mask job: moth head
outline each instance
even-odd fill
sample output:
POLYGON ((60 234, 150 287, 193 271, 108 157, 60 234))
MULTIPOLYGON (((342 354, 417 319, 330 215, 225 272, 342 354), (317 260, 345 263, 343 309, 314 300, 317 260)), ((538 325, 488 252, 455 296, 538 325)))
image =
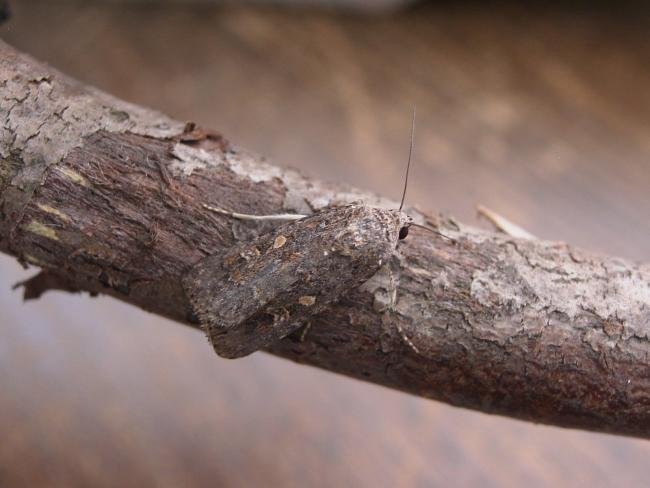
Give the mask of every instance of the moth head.
POLYGON ((404 240, 409 234, 410 227, 413 223, 413 218, 402 212, 399 212, 399 226, 400 224, 398 235, 398 240, 404 240))
POLYGON ((404 240, 408 236, 410 228, 413 222, 413 219, 405 213, 399 210, 392 210, 396 224, 398 230, 397 235, 398 240, 404 240))

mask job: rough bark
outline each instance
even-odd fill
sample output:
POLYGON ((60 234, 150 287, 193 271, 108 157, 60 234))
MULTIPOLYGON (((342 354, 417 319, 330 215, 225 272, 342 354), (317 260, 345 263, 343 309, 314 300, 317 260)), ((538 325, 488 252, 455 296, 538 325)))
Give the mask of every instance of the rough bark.
MULTIPOLYGON (((416 222, 434 225, 454 240, 414 228, 375 276, 310 321, 311 325, 276 343, 268 350, 284 357, 455 405, 545 423, 650 438, 650 371, 648 364, 650 321, 650 267, 594 254, 559 243, 517 239, 480 231, 441 217, 413 210, 409 212, 416 222)), ((0 250, 46 270, 44 278, 29 281, 26 292, 34 297, 49 288, 105 293, 181 322, 197 324, 195 315, 180 282, 198 261, 269 231, 273 224, 241 221, 207 211, 203 203, 250 214, 309 213, 329 206, 360 200, 379 207, 395 208, 394 203, 362 192, 319 182, 269 164, 235 146, 221 136, 120 101, 71 80, 0 43, 0 250)))

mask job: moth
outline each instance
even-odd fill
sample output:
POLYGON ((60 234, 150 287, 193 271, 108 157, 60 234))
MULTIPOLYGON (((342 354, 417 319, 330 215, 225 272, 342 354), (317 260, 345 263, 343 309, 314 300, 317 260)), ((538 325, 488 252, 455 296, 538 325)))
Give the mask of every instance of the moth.
POLYGON ((245 356, 288 335, 307 323, 310 318, 373 276, 393 253, 401 236, 405 236, 411 219, 400 211, 373 208, 361 203, 327 209, 281 225, 268 233, 238 245, 223 253, 206 257, 191 269, 184 281, 184 287, 194 310, 214 349, 221 357, 234 358, 245 356))
POLYGON ((227 358, 244 357, 288 335, 309 322, 312 317, 372 277, 394 252, 400 239, 406 238, 411 224, 438 234, 435 230, 415 224, 409 216, 402 212, 406 191, 413 147, 415 112, 414 108, 411 129, 411 140, 403 192, 399 210, 376 208, 360 203, 324 209, 310 216, 287 214, 260 216, 241 214, 204 204, 206 209, 238 219, 251 220, 289 220, 270 232, 236 246, 223 253, 206 257, 192 268, 184 278, 183 285, 192 307, 217 354, 227 358))

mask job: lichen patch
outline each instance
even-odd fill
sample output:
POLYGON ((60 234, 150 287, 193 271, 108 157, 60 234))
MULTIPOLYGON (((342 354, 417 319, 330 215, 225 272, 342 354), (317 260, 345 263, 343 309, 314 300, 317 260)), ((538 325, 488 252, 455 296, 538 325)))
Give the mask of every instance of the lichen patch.
POLYGON ((186 176, 191 176, 195 171, 213 168, 223 164, 223 160, 219 157, 216 152, 210 152, 200 148, 195 148, 183 143, 177 143, 172 150, 172 154, 178 159, 169 166, 172 172, 186 176))
POLYGON ((32 220, 22 228, 26 231, 50 239, 57 241, 59 240, 55 230, 36 220, 32 220))
POLYGON ((45 204, 40 203, 37 205, 39 209, 47 213, 55 216, 61 220, 68 223, 70 222, 70 217, 58 209, 55 208, 45 204))
POLYGON ((80 185, 85 187, 89 187, 90 185, 87 179, 77 172, 67 167, 56 167, 56 170, 60 172, 64 176, 68 179, 80 185))

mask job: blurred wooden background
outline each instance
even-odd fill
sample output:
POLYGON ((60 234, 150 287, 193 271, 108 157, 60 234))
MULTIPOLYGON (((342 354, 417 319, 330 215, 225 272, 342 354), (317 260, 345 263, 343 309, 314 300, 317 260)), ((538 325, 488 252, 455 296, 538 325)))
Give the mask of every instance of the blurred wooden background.
MULTIPOLYGON (((243 145, 314 176, 345 181, 398 199, 407 151, 411 104, 419 105, 415 164, 408 202, 445 211, 472 223, 475 203, 484 203, 538 235, 634 259, 650 260, 650 21, 646 7, 612 2, 579 7, 572 1, 553 5, 464 1, 422 4, 399 13, 368 17, 315 10, 238 7, 161 7, 76 1, 14 0, 14 19, 0 29, 1 38, 78 78, 126 99, 210 126, 243 145)), ((641 486, 647 484, 649 442, 526 424, 452 408, 259 354, 232 363, 216 357, 200 333, 111 300, 52 293, 28 305, 9 286, 28 273, 4 255, 0 260, 0 486, 468 486, 641 486)))

